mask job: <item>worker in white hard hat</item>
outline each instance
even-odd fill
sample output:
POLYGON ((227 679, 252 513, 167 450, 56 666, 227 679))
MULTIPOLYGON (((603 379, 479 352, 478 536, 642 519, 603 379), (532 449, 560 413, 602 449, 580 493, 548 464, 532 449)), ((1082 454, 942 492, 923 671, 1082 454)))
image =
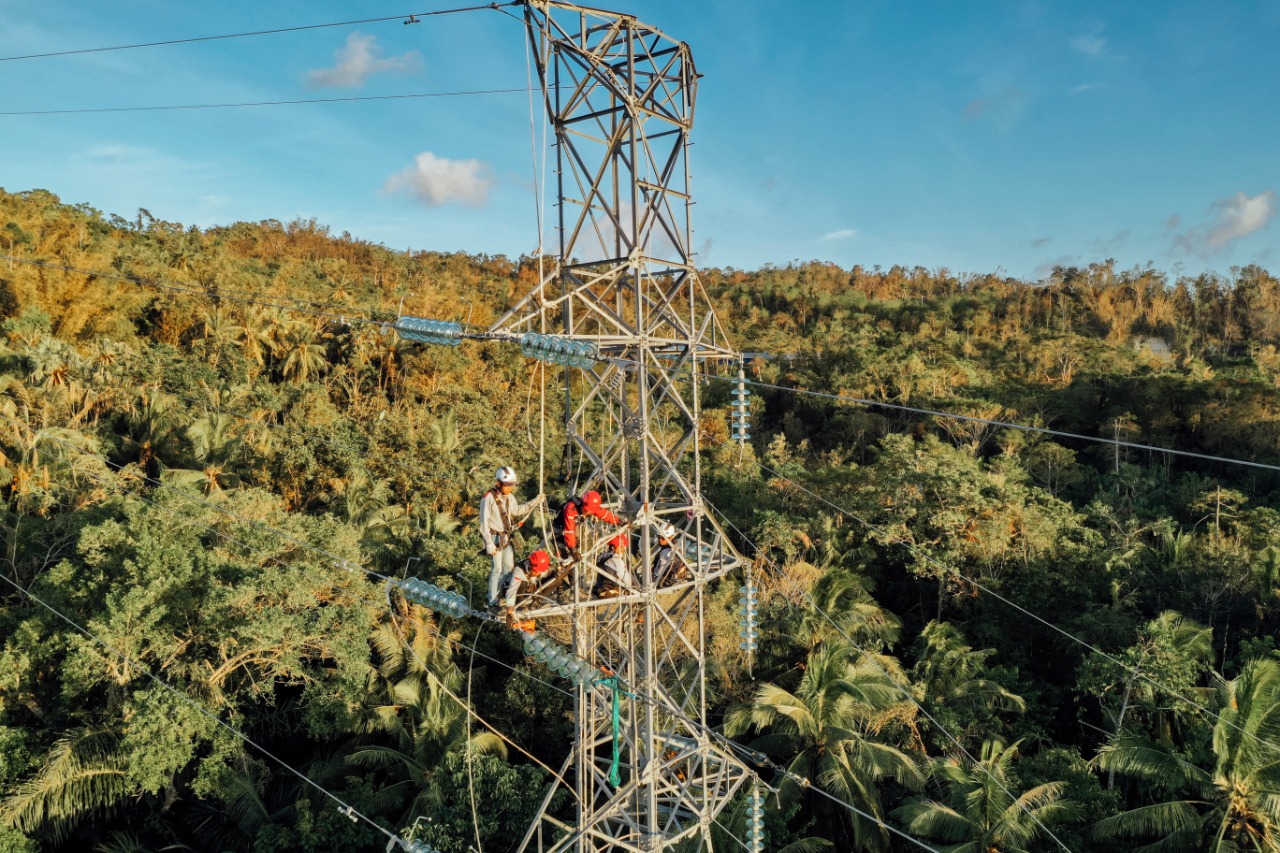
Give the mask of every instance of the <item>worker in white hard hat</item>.
POLYGON ((529 515, 543 498, 542 492, 526 503, 518 503, 514 495, 514 490, 519 478, 510 466, 501 466, 495 473, 495 486, 486 492, 480 502, 479 522, 485 553, 491 556, 493 562, 488 583, 488 603, 490 610, 496 613, 499 608, 500 585, 502 577, 514 569, 514 555, 511 539, 521 520, 529 515))
POLYGON ((654 556, 651 577, 654 584, 662 588, 693 579, 690 570, 674 547, 677 534, 675 526, 665 521, 659 521, 653 527, 657 534, 659 548, 654 556))

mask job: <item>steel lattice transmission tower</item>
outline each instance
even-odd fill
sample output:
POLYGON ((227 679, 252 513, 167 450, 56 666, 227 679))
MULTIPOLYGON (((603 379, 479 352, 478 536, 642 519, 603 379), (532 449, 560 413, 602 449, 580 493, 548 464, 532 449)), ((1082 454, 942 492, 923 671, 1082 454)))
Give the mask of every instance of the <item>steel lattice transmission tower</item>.
MULTIPOLYGON (((588 577, 579 577, 566 604, 547 603, 530 614, 589 661, 611 669, 637 698, 623 698, 617 728, 608 690, 578 690, 576 744, 520 849, 530 851, 655 851, 692 838, 711 849, 711 822, 748 777, 748 769, 706 736, 706 635, 704 621, 707 585, 743 562, 701 501, 699 457, 699 381, 709 362, 734 360, 695 270, 691 249, 689 148, 698 78, 688 46, 627 15, 547 0, 527 0, 525 21, 555 139, 559 256, 545 259, 543 280, 489 330, 490 337, 512 339, 534 332, 594 343, 600 356, 591 368, 565 367, 562 388, 567 467, 573 489, 598 489, 625 511, 645 510, 631 529, 635 583, 616 598, 592 600, 588 577), (658 546, 651 521, 671 522, 692 576, 660 589, 648 571, 658 546), (620 781, 609 779, 616 740, 620 781)), ((582 549, 599 554, 608 530, 582 549)))

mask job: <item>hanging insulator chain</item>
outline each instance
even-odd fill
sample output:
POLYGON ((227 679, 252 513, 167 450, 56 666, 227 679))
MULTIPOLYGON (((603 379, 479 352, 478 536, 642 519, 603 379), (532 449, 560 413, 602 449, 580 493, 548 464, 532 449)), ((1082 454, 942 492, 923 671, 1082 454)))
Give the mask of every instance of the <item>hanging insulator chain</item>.
POLYGON ((450 346, 457 346, 463 338, 463 330, 461 324, 457 322, 432 320, 408 316, 402 316, 391 325, 403 339, 417 342, 450 346))
POLYGON ((732 392, 734 398, 732 420, 732 439, 744 444, 750 437, 749 431, 750 425, 750 414, 748 397, 752 393, 745 388, 745 374, 743 366, 739 364, 737 382, 732 392))
POLYGON ((754 779, 752 785, 748 804, 746 820, 746 846, 749 853, 764 853, 764 817, 763 800, 759 779, 754 779))
POLYGON ((528 332, 521 336, 519 340, 521 348, 525 355, 542 361, 570 367, 577 367, 587 369, 594 367, 600 361, 598 347, 594 342, 573 340, 565 337, 528 332))
POLYGON ((590 687, 597 679, 600 671, 591 663, 577 656, 554 641, 535 631, 522 631, 524 646, 526 653, 563 677, 570 680, 579 687, 590 687))
POLYGON ((395 583, 405 597, 436 612, 462 619, 474 613, 465 597, 455 592, 448 591, 416 578, 395 583))
POLYGON ((758 633, 757 629, 758 601, 757 592, 749 569, 744 576, 745 583, 740 587, 740 594, 739 602, 741 610, 740 647, 749 657, 758 647, 758 633))

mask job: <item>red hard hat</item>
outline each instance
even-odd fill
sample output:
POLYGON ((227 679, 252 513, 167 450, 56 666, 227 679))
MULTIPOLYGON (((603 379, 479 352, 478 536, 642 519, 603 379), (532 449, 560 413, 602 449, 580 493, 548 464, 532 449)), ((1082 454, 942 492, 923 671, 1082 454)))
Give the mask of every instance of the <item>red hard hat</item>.
POLYGON ((550 563, 549 555, 547 551, 539 549, 531 553, 528 558, 532 569, 535 574, 540 574, 548 570, 550 563))
POLYGON ((625 548, 629 547, 629 537, 625 534, 620 534, 609 540, 609 545, 614 548, 625 548))
POLYGON ((595 507, 601 506, 601 497, 599 492, 593 490, 585 492, 582 499, 585 505, 595 507))

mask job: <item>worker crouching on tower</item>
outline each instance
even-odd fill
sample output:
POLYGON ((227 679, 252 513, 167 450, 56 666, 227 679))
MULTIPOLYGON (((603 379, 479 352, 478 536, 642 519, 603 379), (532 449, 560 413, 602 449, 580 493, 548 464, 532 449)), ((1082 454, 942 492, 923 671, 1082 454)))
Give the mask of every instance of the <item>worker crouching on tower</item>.
POLYGON ((625 532, 610 539, 608 549, 597 561, 598 576, 593 589, 593 597, 600 599, 612 598, 634 590, 635 584, 628 564, 629 536, 625 532))
POLYGON ((651 573, 652 582, 661 589, 693 579, 690 569, 675 549, 676 529, 670 522, 660 521, 655 526, 658 536, 659 548, 654 557, 651 573))
POLYGON ((587 516, 615 526, 622 522, 619 516, 603 506, 600 493, 591 489, 579 497, 570 497, 557 513, 552 523, 557 555, 563 564, 544 586, 544 591, 549 594, 559 587, 582 559, 579 544, 577 526, 581 517, 587 516))
POLYGON ((541 493, 528 502, 518 503, 513 493, 518 480, 515 471, 506 465, 497 469, 495 486, 485 493, 480 502, 479 521, 485 553, 491 556, 492 564, 488 585, 488 604, 490 611, 496 613, 499 608, 499 590, 502 577, 514 569, 514 555, 511 540, 520 521, 530 513, 544 497, 541 493))
POLYGON ((534 551, 526 558, 516 563, 511 571, 503 575, 501 586, 505 591, 501 603, 506 624, 510 627, 514 625, 514 614, 517 596, 523 593, 532 593, 547 575, 550 565, 550 557, 547 551, 540 549, 534 551))

